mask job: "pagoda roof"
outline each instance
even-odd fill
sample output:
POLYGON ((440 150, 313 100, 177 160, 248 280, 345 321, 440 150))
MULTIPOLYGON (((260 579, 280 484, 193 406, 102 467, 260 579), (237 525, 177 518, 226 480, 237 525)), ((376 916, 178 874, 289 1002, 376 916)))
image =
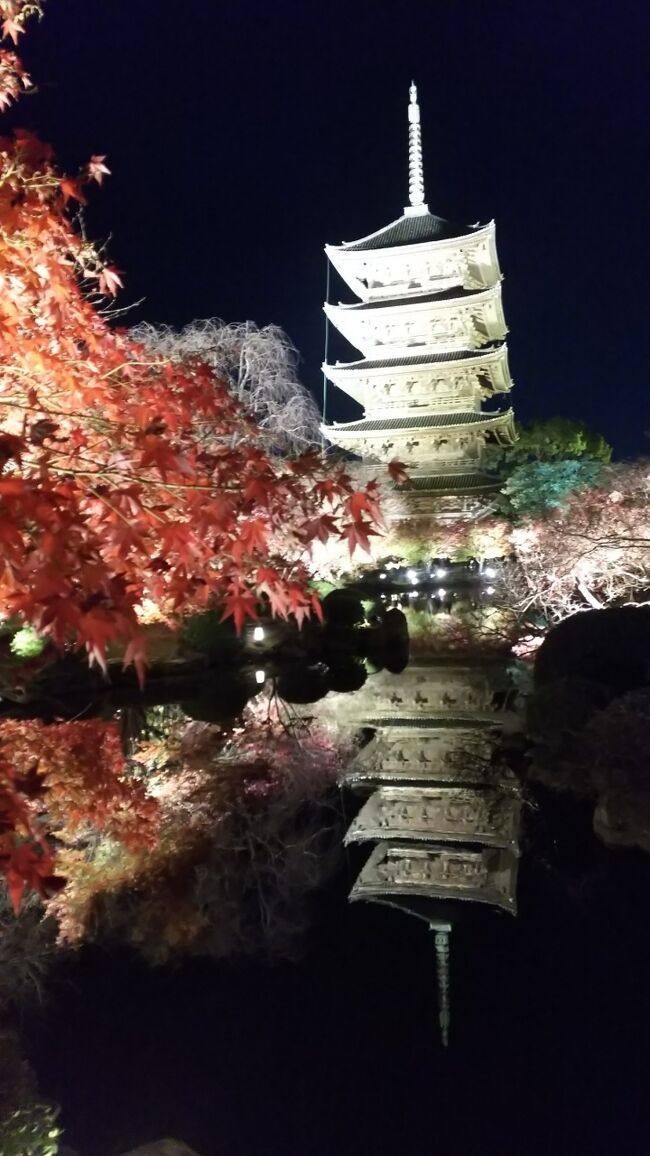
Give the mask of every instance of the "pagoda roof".
POLYGON ((486 474, 469 472, 456 474, 411 476, 407 482, 396 487, 401 492, 417 491, 424 492, 433 492, 444 495, 479 490, 492 490, 498 488, 499 484, 498 480, 486 474))
MULTIPOLYGON (((443 716, 415 718, 408 716, 373 716, 373 725, 386 730, 393 728, 404 731, 404 737, 416 740, 421 737, 420 732, 435 730, 446 731, 451 729, 458 730, 472 730, 481 731, 488 734, 492 727, 499 728, 501 721, 498 716, 486 722, 485 718, 469 717, 461 715, 456 716, 447 714, 443 716)), ((448 656, 442 653, 438 655, 441 666, 448 656)), ((483 656, 479 654, 481 661, 483 656)), ((352 767, 354 763, 348 765, 352 767)), ((368 748, 364 747, 362 751, 368 748)))
POLYGON ((383 359, 360 359, 354 362, 342 363, 338 362, 329 367, 340 371, 352 371, 379 370, 400 367, 406 368, 422 365, 452 363, 464 360, 484 359, 498 352, 504 348, 502 342, 491 346, 485 346, 480 349, 469 350, 465 349, 453 351, 434 351, 406 357, 398 357, 383 359))
POLYGON ((339 303, 339 308, 352 311, 363 312, 369 310, 399 307, 468 299, 480 296, 486 293, 486 288, 474 289, 466 289, 459 285, 443 291, 425 294, 415 294, 400 298, 382 298, 351 303, 339 303))
POLYGON ((412 412, 408 416, 371 419, 366 418, 353 422, 338 425, 334 423, 328 430, 333 433, 354 434, 364 432, 379 432, 402 429, 449 428, 471 425, 492 425, 512 417, 512 410, 507 410, 496 414, 485 413, 480 411, 460 411, 418 415, 412 412))
POLYGON ((418 213, 406 213, 388 225, 358 240, 331 247, 350 252, 398 247, 406 245, 456 239, 470 235, 480 228, 478 224, 466 226, 450 222, 427 211, 418 213))

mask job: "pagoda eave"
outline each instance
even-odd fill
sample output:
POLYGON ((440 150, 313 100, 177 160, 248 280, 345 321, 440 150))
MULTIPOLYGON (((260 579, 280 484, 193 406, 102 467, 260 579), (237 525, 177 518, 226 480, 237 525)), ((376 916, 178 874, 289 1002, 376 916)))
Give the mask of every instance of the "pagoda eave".
POLYGON ((424 241, 381 246, 375 243, 389 230, 411 225, 400 218, 390 226, 357 242, 324 246, 328 258, 355 294, 364 300, 377 299, 415 286, 420 292, 439 286, 456 283, 472 288, 488 287, 498 281, 501 275, 496 247, 494 220, 456 236, 442 236, 424 241))
POLYGON ((356 240, 324 245, 328 255, 337 253, 362 254, 367 258, 379 254, 392 257, 413 252, 424 251, 432 247, 436 250, 456 247, 461 244, 484 238, 495 230, 494 220, 475 226, 455 226, 432 213, 422 212, 402 215, 386 225, 356 240), (424 236, 424 232, 430 234, 437 229, 437 235, 424 236))
POLYGON ((434 348, 441 352, 454 352, 460 348, 473 350, 503 340, 508 332, 502 308, 500 283, 486 290, 423 295, 401 299, 392 303, 326 304, 324 308, 328 318, 348 341, 370 359, 380 351, 384 356, 406 358, 421 350, 434 348))
MULTIPOLYGON (((416 380, 424 387, 433 380, 439 382, 447 378, 451 380, 460 378, 480 391, 486 397, 496 393, 507 393, 514 387, 509 368, 507 346, 502 342, 495 348, 455 351, 441 353, 433 349, 429 352, 401 358, 374 359, 370 358, 346 363, 322 364, 322 372, 333 384, 362 404, 366 391, 377 393, 390 392, 392 397, 401 397, 405 388, 410 393, 416 380)), ((409 404, 409 398, 405 397, 405 404, 409 404)))
POLYGON ((415 415, 412 411, 407 417, 379 419, 361 419, 356 422, 327 425, 323 423, 320 430, 328 437, 333 434, 339 437, 375 436, 380 437, 387 434, 420 435, 433 435, 435 430, 450 433, 466 432, 470 431, 478 433, 491 432, 500 439, 500 444, 509 445, 515 441, 514 415, 511 409, 498 414, 489 415, 479 411, 472 413, 415 415))

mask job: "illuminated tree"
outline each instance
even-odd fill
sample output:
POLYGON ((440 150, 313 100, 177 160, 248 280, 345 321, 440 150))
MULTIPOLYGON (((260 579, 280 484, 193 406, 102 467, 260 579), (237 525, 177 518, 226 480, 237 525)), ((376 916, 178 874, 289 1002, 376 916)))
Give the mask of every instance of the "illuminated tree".
POLYGON ((242 955, 283 958, 299 955, 308 921, 308 895, 323 884, 339 861, 341 842, 340 817, 331 797, 343 753, 333 734, 290 715, 286 704, 263 700, 248 707, 242 728, 227 732, 209 724, 184 722, 172 726, 162 739, 142 743, 133 751, 132 766, 144 777, 160 808, 160 842, 148 851, 101 840, 93 853, 62 852, 61 860, 70 884, 47 905, 60 923, 62 937, 71 941, 88 936, 128 942, 156 962, 184 952, 218 958, 242 955))
MULTIPOLYGON (((265 600, 274 614, 301 619, 319 606, 307 587, 309 544, 341 535, 351 548, 366 542, 377 514, 375 485, 357 489, 343 467, 327 465, 316 451, 280 460, 259 436, 255 420, 209 364, 192 355, 180 361, 151 351, 109 325, 96 303, 117 293, 121 277, 69 222, 69 206, 85 201, 88 182, 101 182, 108 171, 104 157, 96 157, 74 178, 56 172, 50 147, 21 131, 0 141, 0 363, 0 595, 4 606, 61 646, 71 640, 86 647, 91 660, 104 664, 106 643, 119 637, 128 643, 126 659, 143 666, 143 647, 136 610, 146 599, 182 614, 216 600, 239 627, 265 600)), ((8 103, 28 81, 13 53, 2 52, 0 103, 8 103)), ((27 15, 39 10, 37 5, 3 0, 4 33, 17 39, 27 15)))
POLYGON ((191 322, 178 332, 167 326, 154 326, 144 322, 131 330, 131 337, 151 351, 176 363, 197 358, 210 365, 218 378, 227 385, 233 397, 250 411, 262 439, 272 448, 291 453, 302 450, 320 441, 320 413, 311 394, 299 381, 296 374, 297 354, 286 335, 278 326, 270 325, 261 328, 251 321, 229 324, 216 319, 191 322))
POLYGON ((597 462, 572 459, 553 461, 536 461, 517 466, 509 473, 500 490, 506 502, 501 504, 503 509, 517 520, 542 514, 548 510, 562 508, 571 495, 582 492, 598 483, 602 466, 597 462))
POLYGON ((488 451, 488 457, 504 464, 507 469, 531 462, 552 462, 587 459, 605 464, 611 460, 612 448, 602 435, 590 429, 582 422, 558 416, 517 426, 517 439, 512 445, 488 451))
POLYGON ((518 614, 522 623, 535 624, 543 629, 578 610, 642 600, 650 584, 650 463, 639 461, 604 467, 599 484, 570 497, 562 507, 549 510, 540 517, 525 519, 513 529, 511 536, 512 561, 504 568, 499 588, 501 599, 518 614))
MULTIPOLYGON (((0 602, 5 617, 17 618, 59 648, 85 648, 90 660, 106 669, 106 646, 119 641, 142 680, 145 661, 144 637, 139 626, 140 607, 149 603, 176 617, 214 605, 239 629, 263 607, 273 615, 298 621, 321 608, 310 586, 309 551, 314 540, 344 539, 349 550, 367 543, 378 515, 374 482, 358 489, 343 467, 326 463, 314 448, 296 457, 280 458, 260 435, 255 418, 210 364, 188 352, 181 361, 151 350, 108 324, 105 307, 121 285, 121 275, 70 220, 70 208, 85 203, 89 184, 101 184, 109 170, 103 156, 96 156, 74 177, 57 172, 50 146, 21 130, 0 139, 0 602)), ((116 748, 96 776, 73 729, 94 724, 60 724, 58 755, 52 728, 4 723, 0 737, 0 865, 16 905, 26 885, 48 894, 55 878, 49 831, 77 818, 100 826, 114 823, 122 840, 128 814, 138 815, 137 795, 126 786, 116 748), (47 823, 38 800, 41 790, 47 796, 47 823)), ((31 85, 17 56, 5 46, 0 49, 0 107, 5 108, 31 85)), ((41 14, 41 4, 27 0, 0 0, 3 36, 17 42, 28 17, 41 14)))
POLYGON ((14 910, 18 910, 26 887, 46 898, 59 891, 65 881, 56 871, 52 834, 60 846, 84 847, 94 832, 102 831, 124 846, 147 846, 156 842, 158 809, 141 785, 126 778, 118 725, 97 720, 65 722, 46 726, 36 720, 4 720, 0 729, 0 866, 14 910))

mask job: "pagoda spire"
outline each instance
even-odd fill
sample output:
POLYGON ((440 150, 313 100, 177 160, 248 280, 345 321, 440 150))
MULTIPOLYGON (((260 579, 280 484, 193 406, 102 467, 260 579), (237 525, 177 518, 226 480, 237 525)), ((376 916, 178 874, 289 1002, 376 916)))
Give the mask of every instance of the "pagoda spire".
POLYGON ((404 212, 409 215, 419 215, 428 213, 428 207, 425 200, 422 148, 420 120, 420 110, 417 98, 417 89, 415 83, 411 82, 409 93, 410 99, 408 109, 409 135, 409 205, 404 212))
POLYGON ((451 1020, 449 968, 450 952, 450 939, 451 925, 439 925, 432 923, 430 928, 434 931, 437 971, 438 1003, 439 1021, 443 1046, 447 1047, 449 1043, 449 1035, 451 1020))

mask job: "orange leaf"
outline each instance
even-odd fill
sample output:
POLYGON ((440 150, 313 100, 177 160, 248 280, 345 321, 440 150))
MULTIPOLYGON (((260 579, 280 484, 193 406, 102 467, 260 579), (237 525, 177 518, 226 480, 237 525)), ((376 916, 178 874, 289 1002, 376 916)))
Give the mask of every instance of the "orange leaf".
POLYGON ((236 587, 233 587, 224 600, 224 607, 221 622, 232 616, 238 634, 240 634, 245 620, 258 618, 258 605, 255 597, 250 591, 236 587))
POLYGON ((16 45, 18 41, 20 35, 24 34, 24 28, 22 24, 22 19, 19 15, 18 17, 9 17, 5 19, 2 25, 2 38, 11 38, 16 45))
POLYGON ((111 170, 105 165, 106 156, 92 155, 87 167, 89 178, 94 180, 101 185, 105 175, 110 175, 111 170))
POLYGON ((60 179, 59 186, 63 195, 63 202, 66 206, 70 200, 73 199, 84 205, 88 203, 83 191, 80 178, 65 177, 60 179))
POLYGON ((118 289, 123 287, 123 283, 121 279, 121 271, 114 266, 105 265, 99 275, 99 287, 101 292, 107 296, 116 296, 118 289))

